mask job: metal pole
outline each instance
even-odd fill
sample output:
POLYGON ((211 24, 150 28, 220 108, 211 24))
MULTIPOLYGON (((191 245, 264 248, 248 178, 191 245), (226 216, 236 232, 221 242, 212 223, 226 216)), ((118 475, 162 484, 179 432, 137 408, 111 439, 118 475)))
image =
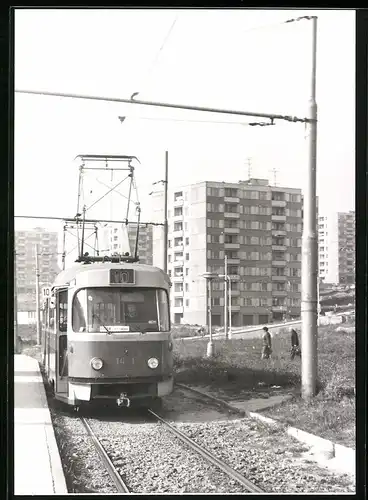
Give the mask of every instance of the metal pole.
POLYGON ((311 93, 309 105, 309 122, 307 126, 309 130, 308 159, 309 163, 305 187, 304 200, 303 242, 302 253, 302 297, 301 308, 302 330, 302 348, 303 352, 301 365, 302 385, 302 395, 303 399, 309 400, 316 395, 317 369, 318 364, 317 359, 317 277, 318 249, 316 225, 316 169, 317 147, 317 114, 316 91, 316 65, 317 43, 317 17, 312 17, 312 62, 311 93))
POLYGON ((36 243, 35 247, 36 255, 36 322, 37 340, 37 344, 40 345, 41 343, 41 337, 40 318, 40 313, 39 292, 39 279, 40 275, 39 268, 38 249, 38 246, 36 243))
POLYGON ((164 182, 165 186, 164 193, 164 218, 165 216, 164 223, 164 270, 167 274, 168 256, 168 151, 165 151, 165 178, 164 182))
POLYGON ((228 340, 228 303, 227 305, 228 297, 228 284, 227 279, 228 281, 227 268, 227 255, 225 255, 224 276, 224 331, 226 340, 228 340))
POLYGON ((207 279, 208 285, 208 301, 209 305, 208 310, 208 317, 209 337, 209 341, 207 345, 207 357, 212 357, 214 354, 214 347, 212 335, 212 280, 213 279, 209 278, 207 279))
POLYGON ((229 329, 228 338, 231 339, 232 337, 232 313, 231 294, 231 280, 229 276, 228 275, 229 289, 228 287, 229 297, 229 329))

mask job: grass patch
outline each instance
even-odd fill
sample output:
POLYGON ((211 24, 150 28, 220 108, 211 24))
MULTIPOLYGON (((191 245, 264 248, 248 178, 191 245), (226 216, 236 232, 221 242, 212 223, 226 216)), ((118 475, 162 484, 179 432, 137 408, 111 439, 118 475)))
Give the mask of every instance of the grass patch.
POLYGON ((301 358, 290 359, 290 335, 287 330, 279 332, 272 340, 273 354, 271 360, 261 360, 262 343, 260 338, 252 339, 215 340, 216 355, 210 359, 206 358, 207 339, 190 340, 184 341, 179 339, 174 342, 174 361, 176 381, 180 383, 203 386, 222 394, 223 399, 231 399, 248 391, 248 397, 256 397, 260 392, 275 393, 271 386, 280 386, 280 391, 293 389, 295 395, 293 399, 275 407, 262 411, 263 414, 307 431, 351 447, 355 446, 355 332, 350 328, 343 329, 332 325, 319 328, 318 349, 318 394, 310 404, 300 398, 301 374, 301 358))

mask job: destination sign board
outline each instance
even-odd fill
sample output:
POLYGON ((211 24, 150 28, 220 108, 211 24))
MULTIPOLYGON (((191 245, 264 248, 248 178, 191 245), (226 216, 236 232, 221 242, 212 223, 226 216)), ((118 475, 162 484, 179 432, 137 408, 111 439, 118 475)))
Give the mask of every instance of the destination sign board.
POLYGON ((134 269, 110 269, 110 284, 135 284, 135 273, 134 269))

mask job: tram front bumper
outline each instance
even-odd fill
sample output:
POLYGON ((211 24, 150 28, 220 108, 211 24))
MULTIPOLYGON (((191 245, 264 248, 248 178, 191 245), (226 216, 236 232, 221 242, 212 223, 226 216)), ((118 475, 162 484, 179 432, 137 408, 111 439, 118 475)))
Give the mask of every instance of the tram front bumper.
POLYGON ((169 394, 173 391, 173 387, 174 381, 172 376, 161 381, 157 381, 143 384, 126 383, 124 384, 110 384, 106 380, 104 384, 84 383, 75 383, 69 382, 69 395, 68 399, 70 403, 75 403, 76 401, 117 400, 122 394, 131 401, 151 399, 158 397, 162 397, 169 394))

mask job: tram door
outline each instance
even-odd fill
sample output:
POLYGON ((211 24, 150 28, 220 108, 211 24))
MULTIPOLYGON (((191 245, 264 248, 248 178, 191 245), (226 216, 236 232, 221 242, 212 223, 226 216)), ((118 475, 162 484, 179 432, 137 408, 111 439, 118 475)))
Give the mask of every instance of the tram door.
POLYGON ((68 362, 67 339, 67 323, 68 301, 68 289, 61 290, 59 289, 56 294, 56 350, 56 391, 59 395, 64 393, 67 397, 68 385, 67 381, 68 375, 68 362))

